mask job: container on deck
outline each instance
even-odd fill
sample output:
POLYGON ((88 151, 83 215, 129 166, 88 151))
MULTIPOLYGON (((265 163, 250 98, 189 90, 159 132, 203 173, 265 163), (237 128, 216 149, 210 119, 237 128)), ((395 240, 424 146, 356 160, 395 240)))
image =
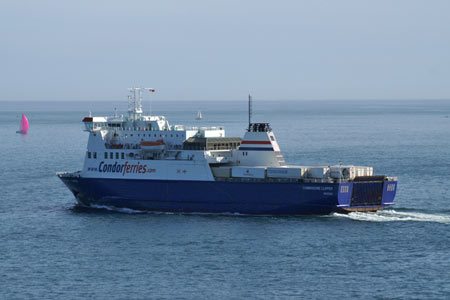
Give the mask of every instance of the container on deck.
POLYGON ((353 179, 356 177, 357 173, 357 167, 353 166, 331 166, 330 169, 330 177, 337 179, 353 179))
POLYGON ((227 178, 231 177, 231 167, 212 167, 211 169, 213 173, 214 176, 217 177, 227 178))
POLYGON ((369 176, 373 176, 373 167, 361 166, 357 166, 356 169, 356 176, 359 177, 369 176))
POLYGON ((265 167, 233 167, 232 170, 232 177, 243 178, 256 178, 265 179, 266 169, 265 167))
POLYGON ((309 167, 308 170, 307 175, 308 173, 308 177, 318 179, 326 178, 328 175, 329 168, 327 167, 309 167))
POLYGON ((281 167, 277 168, 268 168, 267 171, 267 177, 274 178, 285 178, 300 179, 305 173, 307 169, 303 167, 281 167))

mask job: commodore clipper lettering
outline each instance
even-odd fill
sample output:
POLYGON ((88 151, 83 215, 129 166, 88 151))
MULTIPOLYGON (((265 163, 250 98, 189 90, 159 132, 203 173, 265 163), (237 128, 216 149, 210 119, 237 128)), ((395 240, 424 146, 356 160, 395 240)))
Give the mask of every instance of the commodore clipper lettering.
POLYGON ((393 204, 397 188, 397 178, 381 175, 374 176, 373 167, 347 165, 303 166, 287 165, 274 133, 268 123, 255 123, 251 121, 252 99, 248 99, 249 110, 248 127, 243 137, 226 137, 224 127, 188 127, 181 125, 170 125, 164 116, 143 115, 141 94, 147 89, 132 87, 126 116, 99 117, 87 116, 82 121, 89 135, 83 170, 75 172, 58 172, 58 176, 71 191, 81 206, 102 205, 148 211, 193 213, 229 213, 275 215, 306 214, 328 214, 334 212, 377 211, 393 204))

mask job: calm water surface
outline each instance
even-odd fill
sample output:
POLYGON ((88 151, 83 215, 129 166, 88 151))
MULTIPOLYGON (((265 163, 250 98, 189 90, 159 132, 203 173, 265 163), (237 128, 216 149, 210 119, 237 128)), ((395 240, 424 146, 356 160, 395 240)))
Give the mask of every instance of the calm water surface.
MULTIPOLYGON (((293 217, 266 217, 159 214, 119 210, 78 208, 72 195, 54 174, 58 171, 81 169, 88 134, 82 131, 81 119, 91 110, 94 115, 111 115, 115 107, 120 111, 126 110, 126 102, 105 103, 0 102, 0 152, 1 156, 0 191, 0 299, 247 299, 327 299, 331 298, 376 299, 450 299, 450 101, 319 101, 275 102, 255 102, 254 121, 270 121, 288 164, 339 164, 374 165, 375 173, 399 177, 399 187, 395 208, 377 213, 352 213, 348 215, 293 217), (20 113, 25 113, 31 122, 29 136, 16 135, 20 113)), ((246 125, 246 101, 221 103, 211 102, 153 102, 153 113, 167 116, 171 124, 199 125, 195 118, 198 109, 204 114, 202 125, 225 125, 228 136, 242 136, 246 125)))

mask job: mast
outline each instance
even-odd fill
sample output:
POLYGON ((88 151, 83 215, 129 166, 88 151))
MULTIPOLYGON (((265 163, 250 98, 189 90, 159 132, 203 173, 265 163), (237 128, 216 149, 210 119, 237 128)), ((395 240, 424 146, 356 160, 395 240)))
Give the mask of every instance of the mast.
POLYGON ((248 125, 249 123, 248 127, 248 131, 250 131, 251 125, 252 108, 252 97, 249 93, 248 98, 248 125))
MULTIPOLYGON (((151 99, 153 98, 150 98, 149 101, 149 115, 151 118, 152 110, 152 101, 151 99)), ((153 88, 145 88, 145 90, 147 90, 151 93, 155 92, 155 89, 153 88)))
MULTIPOLYGON (((150 92, 155 92, 155 89, 151 88, 143 88, 136 87, 132 88, 129 88, 130 95, 128 97, 128 114, 130 119, 133 120, 137 120, 141 118, 143 112, 142 105, 143 96, 142 93, 145 89, 149 91, 150 92)), ((151 101, 150 103, 150 116, 151 114, 151 101)))
POLYGON ((141 88, 129 88, 128 90, 129 90, 131 95, 129 96, 128 97, 128 112, 130 119, 135 120, 136 120, 141 116, 142 112, 142 95, 141 88))

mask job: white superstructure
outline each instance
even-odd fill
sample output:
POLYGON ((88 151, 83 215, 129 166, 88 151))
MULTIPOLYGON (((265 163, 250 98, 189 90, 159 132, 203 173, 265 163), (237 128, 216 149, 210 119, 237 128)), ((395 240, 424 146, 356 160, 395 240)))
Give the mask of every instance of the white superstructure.
MULTIPOLYGON (((125 116, 97 117, 89 116, 84 118, 85 131, 90 132, 84 166, 79 176, 90 178, 113 178, 208 181, 238 178, 272 179, 277 178, 283 179, 340 180, 352 179, 356 176, 373 176, 373 169, 369 167, 339 166, 305 167, 287 166, 275 136, 268 123, 251 123, 249 113, 249 127, 243 138, 227 138, 223 127, 186 127, 182 125, 170 125, 164 116, 144 115, 142 108, 142 93, 145 89, 154 93, 154 89, 132 88, 128 100, 128 111, 125 116)), ((251 98, 248 105, 251 111, 251 98)))

